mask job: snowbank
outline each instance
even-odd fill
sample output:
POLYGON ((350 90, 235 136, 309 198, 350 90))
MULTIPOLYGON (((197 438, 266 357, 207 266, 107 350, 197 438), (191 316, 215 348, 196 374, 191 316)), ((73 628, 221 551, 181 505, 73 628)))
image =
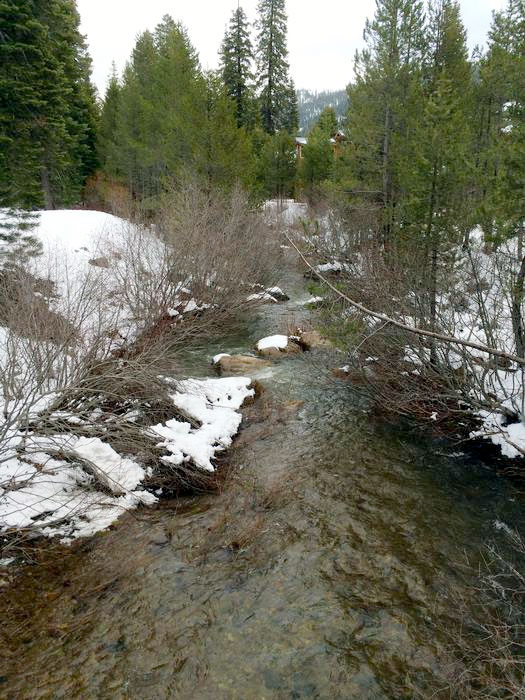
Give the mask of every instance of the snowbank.
POLYGON ((287 226, 291 226, 301 219, 306 217, 308 213, 308 204, 297 202, 294 200, 288 199, 286 200, 270 200, 264 203, 264 210, 270 219, 278 219, 287 226))
MULTIPOLYGON (((40 241, 43 253, 30 263, 33 277, 51 282, 50 290, 39 294, 54 312, 71 321, 77 331, 74 344, 55 347, 53 338, 45 343, 36 338, 26 340, 11 329, 0 327, 0 372, 13 374, 16 392, 0 397, 0 534, 25 527, 43 535, 58 536, 67 541, 105 529, 124 511, 139 505, 156 503, 157 497, 146 489, 152 468, 146 469, 134 455, 119 454, 95 421, 89 424, 77 415, 55 415, 65 434, 48 435, 42 436, 27 432, 27 422, 49 408, 65 386, 57 376, 69 376, 63 358, 92 348, 92 337, 107 339, 110 350, 136 338, 141 318, 129 302, 127 246, 136 234, 148 246, 138 247, 140 266, 147 266, 147 278, 156 279, 156 272, 165 259, 163 244, 147 229, 139 229, 125 220, 100 212, 76 210, 39 212, 38 223, 30 234, 40 241), (44 357, 56 352, 58 371, 49 373, 44 382, 36 377, 40 366, 31 367, 37 354, 44 357)), ((249 379, 189 380, 174 384, 173 403, 173 420, 145 431, 145 439, 155 438, 164 449, 165 463, 211 472, 215 455, 229 446, 241 423, 240 407, 246 398, 253 395, 249 379), (174 419, 183 411, 189 421, 174 419)), ((173 305, 166 313, 176 319, 208 307, 191 297, 191 280, 175 287, 173 305)))
MULTIPOLYGON (((66 542, 76 538, 91 535, 110 526, 123 512, 141 505, 152 505, 158 498, 144 488, 144 482, 150 474, 136 461, 119 454, 108 444, 97 438, 78 437, 74 435, 59 435, 27 439, 23 435, 13 433, 9 450, 0 464, 0 533, 13 529, 29 528, 44 535, 61 537, 66 542)), ((226 378, 220 379, 188 380, 178 383, 172 398, 174 406, 182 410, 201 426, 196 428, 189 422, 174 419, 145 431, 148 435, 163 439, 157 444, 167 452, 162 461, 177 466, 184 464, 209 472, 214 471, 213 458, 230 446, 242 420, 239 410, 246 399, 255 395, 248 378, 226 378)))

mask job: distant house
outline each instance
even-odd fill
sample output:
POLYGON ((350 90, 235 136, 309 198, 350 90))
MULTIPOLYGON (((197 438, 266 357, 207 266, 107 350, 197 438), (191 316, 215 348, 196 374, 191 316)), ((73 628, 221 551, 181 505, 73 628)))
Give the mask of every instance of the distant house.
POLYGON ((296 155, 297 159, 299 160, 303 158, 303 149, 305 145, 307 145, 308 141, 307 138, 301 137, 296 137, 295 141, 296 155))
MULTIPOLYGON (((335 157, 339 157, 341 153, 342 144, 346 141, 346 136, 342 131, 338 131, 333 138, 330 138, 330 143, 333 149, 335 157)), ((296 137, 295 142, 296 156, 299 161, 304 157, 303 151, 308 142, 308 139, 304 137, 296 137)))

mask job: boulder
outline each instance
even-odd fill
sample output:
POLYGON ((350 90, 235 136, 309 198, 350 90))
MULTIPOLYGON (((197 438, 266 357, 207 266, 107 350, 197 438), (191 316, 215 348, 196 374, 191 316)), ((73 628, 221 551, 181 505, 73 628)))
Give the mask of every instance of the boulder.
POLYGON ((281 357, 285 355, 294 354, 302 352, 302 349, 299 343, 294 339, 284 335, 274 335, 260 340, 257 345, 257 351, 260 356, 266 358, 274 358, 281 357))
POLYGON ((260 369, 271 366, 271 362, 260 357, 245 355, 222 355, 214 364, 217 369, 221 374, 244 375, 250 376, 251 373, 260 369))
POLYGON ((279 287, 272 287, 264 290, 271 295, 275 299, 279 302, 284 302, 289 300, 291 298, 279 287))
POLYGON ((307 331, 299 331, 298 334, 299 342, 305 350, 322 349, 334 348, 333 343, 328 339, 322 336, 320 332, 316 330, 309 330, 307 331))

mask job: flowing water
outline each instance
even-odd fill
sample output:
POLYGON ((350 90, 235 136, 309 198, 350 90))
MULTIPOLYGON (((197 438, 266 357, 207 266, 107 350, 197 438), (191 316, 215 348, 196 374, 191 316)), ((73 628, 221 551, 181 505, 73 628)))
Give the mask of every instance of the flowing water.
MULTIPOLYGON (((525 519, 524 497, 516 486, 467 456, 452 457, 452 448, 428 439, 417 439, 371 420, 362 402, 349 385, 331 379, 325 368, 339 359, 313 354, 281 360, 259 377, 267 390, 257 405, 247 411, 246 424, 232 453, 235 464, 220 493, 202 495, 125 516, 113 530, 83 544, 49 569, 37 567, 22 578, 14 597, 17 606, 26 608, 1 673, 0 696, 15 699, 107 698, 112 699, 169 699, 408 698, 429 697, 436 677, 445 666, 449 635, 459 620, 458 597, 464 594, 468 613, 474 604, 470 584, 484 541, 504 539, 495 521, 521 529, 525 519)), ((284 305, 263 307, 240 333, 184 357, 187 369, 195 374, 209 374, 209 359, 216 351, 245 352, 263 335, 284 331, 289 316, 303 317, 306 294, 301 274, 291 269, 283 283, 293 299, 284 305)))

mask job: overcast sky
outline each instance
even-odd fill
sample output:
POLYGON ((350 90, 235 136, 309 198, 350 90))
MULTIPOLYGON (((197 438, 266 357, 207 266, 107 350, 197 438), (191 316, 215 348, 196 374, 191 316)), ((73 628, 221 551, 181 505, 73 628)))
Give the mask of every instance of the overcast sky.
MULTIPOLYGON (((182 21, 187 28, 192 42, 198 51, 204 68, 215 68, 217 64, 217 52, 232 11, 237 7, 237 0, 76 0, 82 21, 81 30, 86 34, 94 66, 94 81, 103 95, 113 59, 120 71, 131 54, 137 34, 147 29, 153 29, 164 14, 171 14, 175 20, 182 21)), ((373 15, 376 0, 287 0, 289 23, 289 46, 291 71, 297 87, 316 90, 344 88, 351 78, 354 52, 362 45, 362 33, 366 17, 373 15)), ((464 22, 468 31, 470 48, 484 43, 490 23, 492 10, 503 7, 506 0, 460 0, 464 22)), ((255 19, 257 0, 240 0, 250 20, 255 19)))

